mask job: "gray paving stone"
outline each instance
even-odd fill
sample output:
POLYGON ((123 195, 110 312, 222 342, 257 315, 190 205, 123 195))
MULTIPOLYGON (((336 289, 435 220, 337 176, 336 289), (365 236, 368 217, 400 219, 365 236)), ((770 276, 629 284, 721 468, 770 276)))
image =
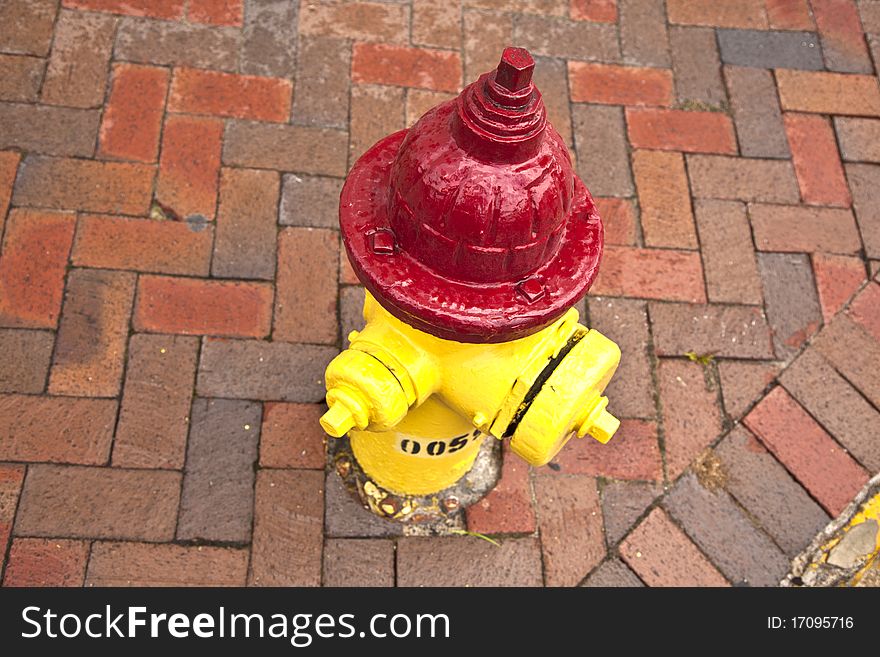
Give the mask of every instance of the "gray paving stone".
POLYGON ((821 48, 816 34, 811 32, 781 32, 757 30, 739 30, 719 29, 718 36, 721 59, 725 64, 763 68, 781 68, 811 70, 823 70, 823 65, 821 48))

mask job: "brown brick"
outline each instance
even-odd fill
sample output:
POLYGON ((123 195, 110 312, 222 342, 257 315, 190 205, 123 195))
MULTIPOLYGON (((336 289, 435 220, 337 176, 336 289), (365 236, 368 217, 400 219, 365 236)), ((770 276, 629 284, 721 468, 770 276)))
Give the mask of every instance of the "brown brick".
POLYGON ((464 0, 464 4, 469 7, 489 9, 504 10, 518 13, 557 16, 565 16, 567 11, 566 3, 561 3, 554 0, 464 0))
POLYGON ((673 518, 679 522, 694 541, 730 581, 741 585, 770 587, 776 585, 789 568, 789 561, 764 532, 754 526, 724 490, 709 491, 701 485, 692 473, 683 478, 664 499, 663 505, 673 518))
POLYGON ((177 278, 158 276, 143 276, 139 279, 138 300, 133 319, 134 328, 141 331, 201 335, 260 337, 268 335, 271 321, 272 287, 265 283, 177 278))
POLYGON ((290 118, 292 86, 290 81, 282 78, 242 75, 217 71, 183 67, 175 69, 168 100, 168 111, 195 114, 205 114, 222 117, 286 123, 290 118))
POLYGON ((767 22, 763 0, 741 0, 737 2, 710 0, 667 0, 667 11, 670 23, 719 27, 742 28, 767 28, 767 22))
POLYGON ((503 49, 514 42, 513 33, 513 23, 511 14, 482 11, 472 11, 465 9, 462 20, 465 81, 465 85, 475 80, 482 74, 497 68, 503 49))
POLYGON ((827 252, 843 254, 856 254, 860 248, 859 234, 851 211, 847 209, 819 208, 757 204, 750 204, 749 211, 757 250, 784 252, 827 252))
POLYGON ((240 29, 200 25, 191 23, 144 19, 122 18, 119 25, 113 57, 118 60, 167 66, 186 66, 234 71, 238 65, 239 51, 242 39, 240 29))
POLYGON ((844 160, 849 161, 880 162, 880 120, 872 119, 848 117, 834 117, 834 124, 840 148, 840 154, 844 160))
POLYGON ((355 43, 353 47, 351 76, 354 83, 375 84, 423 88, 439 91, 456 92, 461 84, 461 61, 457 51, 443 51, 385 44, 355 43))
POLYGON ((5 556, 7 549, 18 504, 20 492, 25 475, 25 467, 20 465, 0 465, 0 548, 5 556))
POLYGON ((409 25, 410 17, 408 7, 402 5, 373 2, 348 3, 344 2, 321 2, 307 1, 301 6, 299 29, 304 35, 333 36, 360 41, 407 42, 409 37, 409 25))
POLYGON ((721 107, 727 98, 721 78, 719 58, 714 30, 696 27, 670 27, 669 32, 669 42, 671 50, 677 100, 681 103, 694 102, 702 103, 715 107, 721 107))
POLYGON ((36 101, 43 77, 44 61, 39 58, 28 56, 6 55, 0 53, 0 100, 6 101, 29 102, 36 101))
POLYGON ((861 164, 847 164, 845 168, 853 199, 853 206, 866 252, 869 257, 875 258, 880 257, 880 166, 861 164))
POLYGON ((352 88, 349 153, 349 164, 353 165, 358 158, 378 141, 386 136, 403 128, 405 124, 405 94, 403 89, 385 86, 365 85, 357 85, 352 88))
POLYGON ((547 119, 560 135, 565 143, 570 149, 573 145, 573 139, 571 113, 568 89, 568 71, 565 62, 559 60, 539 57, 535 61, 535 68, 533 78, 533 82, 541 92, 547 113, 547 119))
POLYGON ((598 211, 602 219, 605 232, 605 244, 632 246, 636 244, 636 218, 632 200, 613 198, 604 198, 598 197, 594 199, 598 211))
POLYGON ((575 21, 554 17, 526 14, 515 17, 512 42, 531 51, 533 55, 539 55, 569 59, 610 62, 619 61, 620 52, 615 25, 575 21))
POLYGON ((241 73, 292 78, 294 74, 298 39, 299 3, 282 0, 271 0, 267 2, 248 2, 244 5, 241 56, 241 73))
POLYGON ((257 475, 253 544, 248 582, 253 586, 318 586, 321 582, 323 530, 323 474, 317 471, 295 470, 261 470, 257 475))
POLYGON ((732 124, 729 118, 720 112, 700 111, 689 111, 649 108, 627 108, 626 113, 629 140, 633 147, 677 151, 705 153, 736 154, 737 150, 732 124))
POLYGON ((726 488, 746 510, 776 542, 789 557, 799 553, 805 546, 829 521, 829 517, 749 431, 739 425, 716 447, 716 454, 720 457, 726 488))
POLYGON ((620 108, 582 105, 574 105, 572 111, 572 115, 575 145, 579 155, 577 172, 592 193, 601 196, 632 196, 634 191, 626 143, 623 113, 620 108))
POLYGON ((185 4, 184 0, 62 0, 65 7, 90 11, 107 12, 139 16, 146 16, 171 20, 183 19, 185 4))
POLYGON ((320 176, 302 176, 293 174, 283 176, 282 195, 279 212, 279 223, 283 225, 338 229, 339 223, 338 215, 339 209, 339 202, 343 181, 339 179, 320 176))
POLYGON ((569 6, 570 18, 573 20, 584 20, 594 22, 601 22, 616 23, 618 17, 617 0, 571 0, 569 6))
POLYGON ((730 96, 730 103, 742 155, 752 157, 788 158, 790 154, 783 126, 780 108, 773 77, 770 71, 755 68, 724 66, 724 74, 730 96))
POLYGON ((128 470, 111 468, 36 465, 30 466, 23 490, 15 526, 15 535, 22 536, 89 538, 109 538, 126 540, 167 541, 173 537, 175 525, 180 485, 180 473, 164 471, 128 470))
POLYGON ((127 369, 118 424, 116 431, 112 461, 114 466, 127 467, 183 469, 198 346, 198 338, 138 334, 132 336, 129 345, 127 369))
POLYGON ((96 542, 93 546, 86 576, 86 586, 92 587, 149 586, 243 586, 246 579, 249 550, 223 547, 199 546, 181 546, 169 544, 96 542))
POLYGON ((666 356, 680 356, 692 351, 699 355, 710 354, 720 357, 766 359, 774 356, 771 344, 771 333, 761 309, 749 306, 727 306, 721 305, 701 306, 685 304, 668 304, 652 303, 649 308, 656 354, 666 356))
POLYGON ((823 54, 828 70, 869 74, 873 72, 870 56, 866 47, 858 10, 854 0, 811 0, 811 6, 821 40, 823 54))
POLYGON ((274 339, 297 342, 336 344, 338 330, 336 312, 338 245, 337 232, 307 228, 286 228, 279 234, 279 267, 275 303, 274 339))
POLYGON ((864 116, 880 116, 880 88, 875 77, 863 75, 846 75, 838 73, 803 71, 781 69, 776 71, 776 77, 782 108, 786 110, 816 113, 864 116))
POLYGON ((323 587, 394 587, 394 545, 390 540, 372 539, 330 539, 325 543, 323 559, 323 587))
POLYGON ((667 475, 670 480, 674 480, 722 433, 722 416, 718 404, 718 392, 715 383, 707 375, 707 371, 701 364, 682 360, 662 359, 658 368, 658 381, 665 436, 665 457, 667 475))
POLYGON ((779 372, 781 365, 775 362, 728 360, 720 360, 717 365, 720 378, 725 409, 730 418, 736 420, 740 419, 754 402, 760 398, 779 372))
POLYGON ((783 117, 792 154, 792 159, 803 200, 808 204, 847 207, 851 206, 851 199, 838 153, 834 133, 828 120, 822 117, 789 113, 783 117))
POLYGON ((836 369, 852 384, 856 387, 876 406, 880 406, 880 381, 877 377, 875 364, 880 356, 880 345, 847 316, 838 316, 819 336, 814 342, 815 346, 836 369))
POLYGON ((875 282, 871 282, 861 291, 853 302, 847 314, 876 340, 880 341, 880 286, 875 282))
POLYGON ((20 158, 20 154, 14 151, 0 151, 0 236, 2 236, 3 231, 15 180, 20 158))
POLYGON ((251 537, 255 464, 257 460, 261 420, 261 406, 257 403, 235 400, 219 400, 195 399, 192 406, 191 430, 187 444, 186 465, 180 501, 180 509, 176 534, 177 540, 248 542, 251 537))
POLYGON ((607 481, 601 489, 602 507, 606 539, 609 546, 613 546, 623 538, 652 502, 663 492, 662 485, 658 483, 635 481, 607 481))
POLYGON ((351 51, 347 41, 342 39, 302 36, 299 43, 297 74, 293 101, 292 118, 294 123, 315 126, 346 129, 348 125, 348 105, 350 82, 351 51))
POLYGON ((268 402, 263 405, 262 427, 260 437, 260 463, 261 467, 278 468, 325 469, 325 435, 319 424, 319 419, 326 409, 324 405, 268 402))
POLYGON ((461 4, 459 0, 442 3, 431 2, 430 0, 414 0, 412 8, 412 44, 440 48, 460 49, 461 45, 461 4))
POLYGON ((808 256, 801 254, 760 253, 757 258, 763 282, 765 303, 767 318, 772 330, 774 346, 777 357, 784 359, 790 358, 800 349, 801 345, 813 335, 821 325, 822 317, 808 256))
POLYGON ((207 0, 190 0, 187 4, 187 17, 190 21, 215 25, 241 26, 243 22, 244 4, 243 0, 207 0))
POLYGON ((880 5, 874 0, 858 0, 858 8, 862 24, 866 32, 880 33, 880 5))
POLYGON ((35 328, 55 328, 61 307, 66 267, 75 225, 74 215, 57 213, 20 210, 14 210, 10 213, 0 259, 0 326, 35 328))
POLYGON ((275 273, 275 250, 280 179, 278 172, 225 168, 221 171, 219 208, 212 266, 212 275, 219 277, 273 280, 275 273))
POLYGON ((78 541, 63 539, 43 539, 17 538, 12 543, 3 583, 4 587, 43 587, 82 586, 89 553, 89 543, 85 541, 78 541))
POLYGON ((98 154, 109 159, 132 160, 151 163, 157 161, 160 135, 170 75, 165 68, 125 64, 118 64, 114 67, 112 86, 107 107, 104 113, 101 127, 98 154))
POLYGON ((56 24, 55 35, 43 85, 41 98, 44 103, 86 108, 100 107, 104 101, 108 64, 110 59, 117 20, 111 16, 62 10, 56 24))
POLYGON ((501 475, 496 485, 485 497, 466 509, 468 530, 485 534, 522 533, 534 533, 536 525, 535 511, 532 506, 532 491, 528 465, 510 450, 508 442, 504 442, 501 475))
POLYGON ((325 395, 323 372, 337 352, 337 348, 331 347, 250 340, 208 340, 204 344, 197 383, 197 394, 208 397, 221 397, 314 403, 322 401, 325 395))
POLYGON ((815 26, 806 0, 765 0, 765 6, 770 27, 775 29, 792 30, 811 30, 815 26))
POLYGON ((761 304, 762 300, 761 281, 757 269, 750 228, 744 205, 736 202, 700 200, 695 204, 695 215, 699 232, 709 301, 719 303, 761 304))
POLYGON ((569 75, 572 101, 617 105, 668 106, 672 104, 672 74, 668 70, 661 69, 569 62, 569 75))
POLYGON ((626 247, 606 246, 599 275, 591 290, 592 295, 625 296, 654 299, 689 301, 697 303, 705 302, 705 295, 702 268, 698 252, 667 249, 641 249, 626 247))
POLYGON ((328 469, 325 479, 325 508, 324 519, 326 535, 334 537, 384 537, 403 535, 403 523, 390 522, 367 509, 353 493, 346 488, 342 480, 333 469, 328 469))
MULTIPOLYGON (((28 152, 50 155, 84 157, 91 157, 94 151, 99 119, 99 111, 39 105, 12 103, 0 103, 0 149, 16 148, 28 152)), ((26 164, 31 158, 25 160, 26 164)))
POLYGON ((597 588, 644 587, 644 583, 625 565, 616 557, 606 561, 593 571, 587 579, 584 586, 597 588))
POLYGON ((510 538, 499 541, 500 548, 476 537, 406 537, 397 542, 397 585, 403 587, 426 586, 459 587, 464 586, 542 586, 541 551, 536 538, 510 538))
POLYGON ((42 56, 46 56, 49 52, 58 5, 58 0, 7 0, 0 8, 0 47, 4 52, 42 56))
POLYGON ((0 416, 6 429, 0 449, 0 459, 18 461, 41 461, 101 465, 106 463, 109 457, 116 414, 117 403, 113 400, 56 398, 25 395, 2 395, 0 399, 0 416))
POLYGON ((95 397, 114 397, 119 396, 135 286, 135 274, 122 272, 79 269, 69 273, 62 317, 58 331, 48 387, 49 393, 56 394, 95 397))
POLYGON ((833 516, 838 515, 848 504, 868 479, 868 473, 850 457, 806 412, 782 387, 777 387, 769 393, 744 420, 746 425, 804 486, 817 501, 833 516))
POLYGON ((190 221, 185 222, 138 219, 105 215, 80 215, 71 258, 73 265, 96 268, 135 270, 145 272, 200 276, 208 275, 214 229, 213 225, 190 221))
POLYGON ((653 66, 669 66, 669 45, 665 22, 666 17, 663 0, 621 0, 618 4, 620 37, 624 62, 653 66))
POLYGON ((589 476, 570 475, 566 476, 540 476, 535 478, 535 489, 543 556, 545 582, 547 586, 573 586, 580 582, 605 557, 605 547, 602 532, 602 517, 595 480, 589 476))
POLYGON ((620 417, 653 418, 656 413, 652 387, 646 383, 651 381, 651 363, 648 355, 649 331, 645 302, 636 300, 617 299, 608 297, 590 297, 588 301, 589 307, 590 327, 597 330, 617 343, 622 352, 620 364, 605 392, 616 415, 620 417))
MULTIPOLYGON (((637 150, 632 155, 632 168, 639 194, 640 215, 645 244, 652 247, 694 248, 698 246, 683 156, 679 153, 667 153, 659 151, 637 150)), ((631 115, 627 109, 627 120, 632 131, 631 115)))
POLYGON ((347 133, 339 130, 237 121, 232 121, 227 128, 224 141, 223 164, 257 168, 266 168, 294 172, 342 177, 346 171, 348 140, 347 133))
POLYGON ((5 329, 0 331, 0 352, 6 356, 0 363, 0 392, 38 393, 44 390, 54 342, 54 334, 48 331, 5 329))
POLYGON ((710 198, 778 203, 797 203, 799 199, 798 189, 794 171, 790 162, 728 157, 713 155, 687 155, 687 162, 693 195, 697 198, 710 198))
POLYGON ((28 156, 22 162, 13 197, 13 205, 32 206, 85 211, 137 215, 146 215, 149 209, 155 171, 154 167, 140 164, 97 162, 75 159, 28 156))
POLYGON ((787 391, 799 401, 823 426, 832 435, 863 465, 871 472, 880 471, 880 445, 876 439, 880 426, 880 414, 833 369, 815 349, 808 349, 781 375, 780 381, 787 391))
POLYGON ((162 150, 156 190, 156 198, 177 216, 183 218, 198 214, 210 219, 214 218, 217 199, 223 131, 223 122, 217 119, 171 115, 166 119, 162 140, 162 150))
POLYGON ((686 536, 668 517, 660 508, 653 510, 641 524, 625 539, 620 548, 621 555, 625 561, 648 586, 727 586, 725 579, 686 536))
POLYGON ((859 257, 855 257, 818 253, 812 253, 811 258, 819 300, 822 310, 823 318, 826 323, 846 304, 860 286, 867 276, 864 263, 859 257))

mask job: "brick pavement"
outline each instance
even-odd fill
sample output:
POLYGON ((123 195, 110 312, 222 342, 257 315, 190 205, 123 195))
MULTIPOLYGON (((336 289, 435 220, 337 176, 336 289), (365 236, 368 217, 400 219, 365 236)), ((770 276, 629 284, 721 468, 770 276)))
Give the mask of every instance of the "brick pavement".
POLYGON ((870 279, 880 268, 880 0, 498 0, 353 2, 269 0, 7 0, 0 7, 0 536, 4 585, 225 584, 772 585, 789 562, 880 467, 880 285, 870 279), (568 143, 605 219, 608 246, 600 275, 585 305, 586 321, 622 344, 623 363, 608 392, 623 428, 611 443, 574 442, 551 468, 533 469, 506 457, 499 486, 466 514, 469 528, 496 537, 501 547, 467 536, 412 537, 360 510, 325 469, 321 428, 322 370, 357 324, 362 293, 340 252, 335 213, 341 180, 356 158, 379 137, 405 127, 496 63, 504 45, 530 47, 552 122, 568 143))

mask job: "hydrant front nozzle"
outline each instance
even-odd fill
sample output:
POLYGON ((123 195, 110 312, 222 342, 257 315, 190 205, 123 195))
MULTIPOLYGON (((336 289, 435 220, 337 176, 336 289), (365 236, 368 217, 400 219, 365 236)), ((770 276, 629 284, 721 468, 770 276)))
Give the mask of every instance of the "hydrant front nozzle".
POLYGON ((345 405, 340 402, 336 402, 330 406, 329 410, 320 418, 320 424, 327 433, 333 437, 340 438, 344 436, 347 432, 355 427, 356 423, 353 415, 345 405))
POLYGON ((606 396, 601 396, 577 430, 577 436, 581 438, 588 434, 601 443, 605 444, 611 439, 620 426, 620 420, 607 411, 608 400, 606 396))

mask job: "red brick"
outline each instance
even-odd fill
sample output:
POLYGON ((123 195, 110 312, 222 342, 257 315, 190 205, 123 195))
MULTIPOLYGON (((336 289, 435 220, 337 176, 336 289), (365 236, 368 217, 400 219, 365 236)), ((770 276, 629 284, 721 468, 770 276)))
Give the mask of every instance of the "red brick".
POLYGON ((186 279, 157 276, 143 276, 139 278, 138 299, 133 321, 135 329, 153 332, 201 335, 260 337, 268 336, 271 320, 272 288, 269 284, 213 280, 186 279))
POLYGON ((861 247, 861 243, 853 214, 849 209, 841 209, 795 206, 752 204, 749 209, 756 247, 761 251, 792 252, 826 252, 851 255, 857 253, 861 247))
POLYGON ((766 396, 744 420, 745 424, 807 489, 816 500, 834 517, 842 512, 869 477, 867 472, 852 459, 804 410, 783 388, 777 387, 766 396))
POLYGON ((572 101, 620 105, 651 105, 668 106, 673 103, 672 75, 670 71, 663 69, 632 67, 578 62, 569 62, 569 76, 572 101))
POLYGON ((316 404, 266 402, 264 406, 260 439, 260 467, 276 468, 325 469, 325 435, 319 424, 319 419, 325 411, 324 405, 316 404))
POLYGON ((20 159, 19 153, 12 151, 0 151, 0 236, 2 236, 16 175, 17 170, 20 159))
POLYGON ((592 477, 573 475, 554 477, 536 477, 535 488, 544 566, 545 581, 547 586, 575 586, 605 557, 601 510, 595 481, 592 477))
POLYGON ((22 491, 15 527, 16 536, 87 538, 110 538, 124 540, 167 541, 172 539, 176 522, 180 482, 180 473, 164 471, 128 470, 116 468, 44 465, 33 465, 28 467, 28 475, 22 491))
POLYGON ((89 543, 85 541, 78 541, 63 539, 16 538, 12 543, 3 582, 4 587, 43 587, 82 586, 89 552, 89 543))
POLYGON ((528 465, 511 451, 506 440, 503 444, 504 451, 501 475, 497 484, 485 497, 466 509, 468 529, 482 534, 533 533, 536 527, 535 512, 532 506, 532 496, 528 465))
POLYGON ((17 465, 0 465, 0 549, 5 556, 19 499, 20 492, 25 475, 25 467, 17 465))
POLYGON ((807 0, 765 0, 765 6, 770 27, 774 29, 793 30, 812 30, 814 26, 807 0))
POLYGON ((763 0, 667 0, 667 10, 670 23, 735 28, 767 28, 767 23, 763 0))
POLYGON ((731 120, 728 116, 719 112, 688 111, 646 108, 627 108, 626 113, 629 139, 634 148, 641 148, 703 153, 736 154, 737 148, 731 120))
POLYGON ((865 73, 872 73, 871 59, 866 45, 858 10, 854 0, 811 0, 811 5, 821 41, 822 51, 827 67, 834 71, 865 73))
POLYGON ((618 17, 617 0, 570 0, 569 5, 570 18, 573 20, 581 20, 595 22, 600 22, 615 23, 618 17))
POLYGON ((183 68, 175 70, 168 102, 168 111, 195 114, 205 114, 225 117, 285 123, 289 120, 292 96, 292 83, 284 79, 241 75, 200 69, 183 68))
POLYGON ((82 159, 27 156, 21 165, 13 197, 13 204, 21 206, 31 206, 102 213, 116 213, 132 215, 144 215, 148 213, 152 196, 155 167, 141 164, 91 161, 82 159))
POLYGON ((803 200, 810 205, 825 205, 849 207, 852 202, 837 149, 834 133, 828 119, 824 117, 787 113, 784 117, 785 126, 792 155, 792 159, 803 200))
POLYGON ((203 276, 208 276, 214 229, 213 225, 188 222, 166 221, 120 217, 105 215, 81 215, 79 220, 71 258, 73 265, 94 268, 135 270, 145 272, 203 276))
POLYGON ((780 364, 773 362, 729 360, 722 360, 717 363, 721 384, 725 409, 729 417, 735 420, 740 419, 754 402, 758 400, 775 378, 780 369, 780 364))
POLYGON ((136 16, 142 16, 170 20, 183 19, 185 0, 62 0, 62 5, 67 8, 114 13, 136 16))
POLYGON ((845 314, 837 316, 819 335, 812 343, 834 367, 874 405, 880 407, 880 379, 876 374, 876 363, 880 361, 880 344, 845 314))
POLYGON ((15 327, 40 328, 52 328, 56 326, 61 307, 67 261, 73 238, 75 219, 73 215, 56 213, 21 210, 14 210, 10 213, 0 258, 0 325, 15 327))
POLYGON ((275 274, 276 247, 280 178, 278 172, 225 168, 221 172, 219 211, 217 219, 217 233, 212 264, 212 274, 217 277, 260 279, 272 279, 275 274))
POLYGON ((135 273, 79 269, 69 273, 62 317, 57 335, 48 389, 51 394, 97 397, 117 397, 120 391, 136 278, 135 273))
POLYGON ((816 284, 823 317, 826 324, 837 313, 852 296, 866 278, 866 272, 864 264, 860 258, 847 256, 818 253, 813 253, 811 257, 816 284))
POLYGON ((161 127, 169 79, 169 72, 163 68, 122 63, 115 66, 111 91, 100 129, 98 155, 108 158, 139 161, 151 163, 157 160, 161 127))
MULTIPOLYGON (((610 197, 608 198, 595 198, 596 207, 603 221, 605 244, 631 246, 636 244, 636 220, 632 201, 624 199, 610 197)), ((342 282, 350 282, 346 280, 342 282)))
POLYGON ((340 244, 339 253, 340 251, 339 264, 339 283, 349 285, 359 285, 360 281, 355 274, 347 255, 346 255, 344 247, 340 244))
POLYGON ((639 150, 632 153, 632 166, 639 197, 640 215, 645 244, 653 247, 694 248, 698 246, 684 161, 681 153, 667 153, 659 151, 639 150))
POLYGON ((353 48, 352 67, 352 81, 356 83, 368 83, 412 87, 451 92, 457 91, 461 82, 461 61, 458 52, 423 49, 384 44, 355 43, 353 48))
MULTIPOLYGON (((656 423, 651 421, 623 419, 619 430, 607 444, 602 444, 587 436, 580 439, 574 438, 570 440, 556 458, 554 467, 545 466, 540 472, 547 475, 557 470, 560 474, 582 474, 620 479, 661 481, 663 477, 660 451, 658 440, 656 423)), ((613 412, 613 398, 610 407, 613 412)))
POLYGON ((62 11, 57 22, 53 44, 42 89, 41 99, 44 103, 86 108, 101 107, 104 101, 108 64, 110 60, 116 26, 116 18, 107 15, 62 11))
POLYGON ((781 69, 776 71, 776 76, 781 104, 784 110, 815 113, 866 116, 880 116, 880 88, 876 77, 865 75, 846 75, 838 73, 803 71, 781 69))
POLYGON ((412 5, 412 44, 440 48, 460 49, 461 45, 461 3, 457 1, 438 3, 431 0, 415 0, 412 5))
POLYGON ((322 587, 350 587, 355 586, 390 587, 394 586, 394 568, 395 550, 393 541, 378 539, 330 539, 325 542, 323 561, 323 574, 322 587))
POLYGON ((875 338, 875 340, 880 341, 880 285, 873 281, 862 290, 851 305, 848 315, 865 330, 875 338))
POLYGON ((44 391, 55 338, 54 332, 23 329, 1 329, 0 334, 0 353, 4 354, 4 358, 0 360, 0 392, 25 393, 40 393, 44 391))
POLYGON ((671 360, 665 359, 660 361, 658 372, 659 388, 664 428, 667 477, 673 481, 722 433, 722 415, 718 405, 717 385, 708 376, 708 371, 701 364, 683 360, 671 360))
POLYGON ((34 55, 44 57, 49 53, 58 6, 57 0, 6 0, 0 7, 0 43, 4 52, 34 55))
POLYGON ((187 10, 187 17, 190 21, 195 22, 223 26, 241 26, 243 21, 243 0, 189 0, 187 10))
POLYGON ((128 362, 111 464, 122 467, 182 469, 184 460, 199 342, 197 338, 174 336, 136 334, 131 337, 128 350, 128 362))
POLYGON ((647 517, 623 542, 620 547, 621 557, 648 586, 708 586, 715 587, 728 585, 720 573, 702 554, 690 540, 669 518, 661 509, 656 508, 647 517))
POLYGON ((288 470, 260 470, 257 476, 253 541, 248 583, 257 586, 318 586, 321 582, 324 503, 323 485, 324 475, 318 471, 288 470))
POLYGON ((307 228, 286 228, 279 234, 278 247, 279 268, 275 304, 274 339, 297 342, 336 344, 338 332, 336 309, 337 305, 337 274, 338 244, 336 231, 307 228))
POLYGON ((408 42, 410 22, 408 8, 402 5, 373 2, 331 2, 333 3, 309 1, 302 4, 299 14, 299 29, 302 34, 321 36, 332 36, 361 41, 408 42))
POLYGON ((33 102, 37 100, 45 66, 43 59, 37 57, 0 54, 0 100, 19 102, 33 102))
POLYGON ((181 546, 170 544, 96 542, 92 548, 85 584, 90 587, 151 586, 169 587, 188 586, 243 586, 246 579, 248 556, 248 549, 204 546, 181 546))
POLYGON ((689 301, 697 303, 706 302, 701 261, 697 252, 679 251, 667 249, 642 249, 625 247, 609 246, 605 249, 599 275, 591 290, 592 295, 622 296, 655 299, 689 301))
POLYGON ((681 356, 689 352, 699 355, 711 354, 719 357, 765 359, 774 357, 771 341, 771 332, 761 309, 753 306, 670 304, 651 303, 650 310, 655 350, 658 355, 681 356))
POLYGON ((209 219, 214 219, 217 195, 223 133, 224 127, 223 122, 217 119, 171 115, 166 119, 162 142, 162 150, 156 192, 157 199, 177 216, 183 218, 197 213, 209 219))

